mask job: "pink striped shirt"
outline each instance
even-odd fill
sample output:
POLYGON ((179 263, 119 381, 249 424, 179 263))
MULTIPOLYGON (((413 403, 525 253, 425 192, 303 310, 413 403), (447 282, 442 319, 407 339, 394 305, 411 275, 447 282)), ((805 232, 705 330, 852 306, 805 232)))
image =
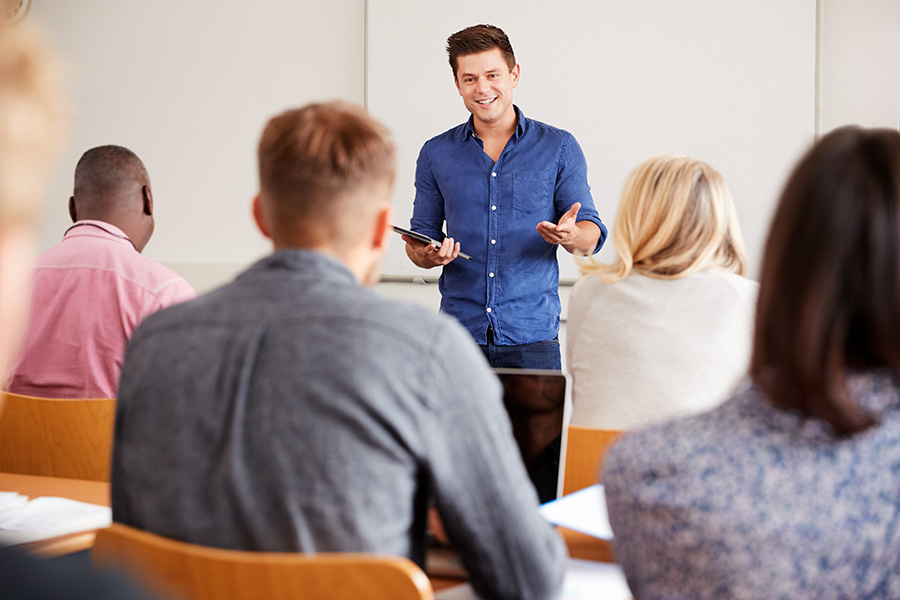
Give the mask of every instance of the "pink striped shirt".
POLYGON ((169 269, 141 255, 121 230, 107 222, 84 220, 78 222, 66 233, 62 242, 38 257, 34 273, 34 293, 30 324, 19 360, 12 370, 6 389, 14 393, 53 398, 82 398, 115 397, 127 341, 142 319, 162 308, 193 298, 195 291, 184 279, 169 269))

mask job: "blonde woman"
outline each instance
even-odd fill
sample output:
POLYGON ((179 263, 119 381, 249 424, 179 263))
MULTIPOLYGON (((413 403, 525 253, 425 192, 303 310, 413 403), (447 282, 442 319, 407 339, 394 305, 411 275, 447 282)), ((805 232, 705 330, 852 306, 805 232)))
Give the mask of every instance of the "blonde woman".
POLYGON ((569 306, 567 330, 567 363, 574 382, 572 424, 605 429, 629 430, 710 409, 722 402, 747 370, 750 356, 753 317, 758 284, 744 277, 748 263, 733 201, 721 174, 705 162, 682 155, 661 155, 648 159, 629 174, 611 235, 619 257, 611 264, 601 264, 588 257, 579 261, 583 277, 573 289, 569 306))

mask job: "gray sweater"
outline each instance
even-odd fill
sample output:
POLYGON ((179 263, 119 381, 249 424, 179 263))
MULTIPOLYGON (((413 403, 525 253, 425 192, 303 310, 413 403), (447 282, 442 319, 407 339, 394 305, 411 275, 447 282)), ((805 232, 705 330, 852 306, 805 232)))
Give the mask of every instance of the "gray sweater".
POLYGON ((755 384, 747 381, 729 401, 709 412, 626 435, 609 451, 603 469, 610 521, 615 533, 615 554, 625 572, 631 590, 637 600, 747 600, 770 599, 803 600, 900 599, 900 380, 886 373, 868 372, 849 376, 848 386, 852 399, 880 422, 867 431, 844 437, 836 436, 824 423, 772 407, 755 384))
POLYGON ((477 592, 489 598, 553 598, 561 586, 565 553, 561 540, 537 512, 537 499, 520 459, 502 403, 500 385, 466 332, 453 320, 416 306, 389 302, 361 286, 339 261, 308 250, 282 250, 256 263, 232 283, 199 298, 157 313, 139 326, 128 347, 120 384, 112 478, 113 519, 177 539, 218 547, 260 551, 373 552, 406 556, 423 563, 427 505, 432 498, 477 592))

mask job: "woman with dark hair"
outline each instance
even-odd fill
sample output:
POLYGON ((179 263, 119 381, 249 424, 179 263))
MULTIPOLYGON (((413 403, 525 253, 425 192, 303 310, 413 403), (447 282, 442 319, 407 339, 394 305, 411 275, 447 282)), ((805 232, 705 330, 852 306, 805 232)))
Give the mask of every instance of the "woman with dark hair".
POLYGON ((624 436, 606 459, 604 477, 617 558, 623 566, 635 598, 815 598, 900 598, 900 132, 846 127, 826 135, 800 161, 784 189, 765 248, 749 379, 728 402, 708 413, 624 436))

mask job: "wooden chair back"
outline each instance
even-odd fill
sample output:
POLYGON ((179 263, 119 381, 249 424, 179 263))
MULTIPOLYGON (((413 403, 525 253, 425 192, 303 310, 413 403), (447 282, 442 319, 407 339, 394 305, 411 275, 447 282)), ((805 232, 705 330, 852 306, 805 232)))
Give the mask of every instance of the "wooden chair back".
POLYGON ((615 430, 609 430, 595 429, 577 426, 568 426, 567 435, 563 487, 563 495, 568 494, 600 482, 602 465, 606 452, 624 432, 615 430))
POLYGON ((4 472, 101 481, 108 481, 109 477, 116 399, 51 399, 26 396, 0 391, 0 471, 4 472))
POLYGON ((111 527, 98 532, 92 555, 95 566, 123 569, 150 590, 163 596, 186 600, 284 600, 302 598, 306 600, 433 600, 434 596, 430 582, 422 570, 407 558, 369 554, 324 553, 320 554, 253 552, 220 549, 182 542, 114 522, 111 527))

